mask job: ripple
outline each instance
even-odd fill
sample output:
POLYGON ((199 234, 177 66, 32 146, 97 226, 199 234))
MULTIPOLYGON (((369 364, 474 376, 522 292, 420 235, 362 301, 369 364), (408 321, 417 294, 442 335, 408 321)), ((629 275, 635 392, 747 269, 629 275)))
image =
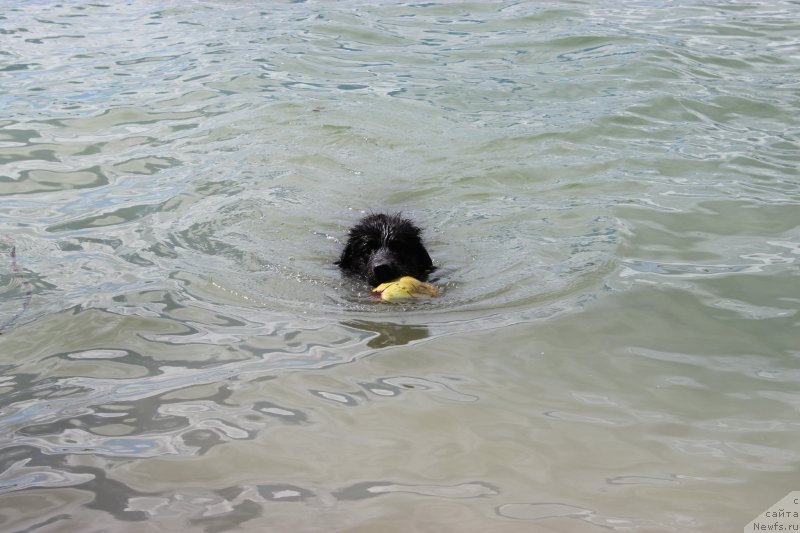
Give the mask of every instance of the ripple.
POLYGON ((498 489, 485 483, 477 482, 445 486, 441 485, 423 485, 395 484, 388 482, 363 482, 336 491, 334 495, 341 500, 359 500, 392 493, 413 493, 419 495, 453 499, 484 497, 498 494, 498 489))
POLYGON ((555 503, 514 503, 501 506, 497 511, 502 515, 511 518, 530 520, 537 520, 558 517, 574 517, 581 518, 593 515, 591 511, 587 509, 565 504, 555 503))
MULTIPOLYGON (((500 506, 497 510, 498 514, 505 517, 520 520, 550 520, 562 518, 581 520, 598 527, 615 531, 647 530, 651 529, 667 531, 671 531, 683 529, 664 523, 660 523, 654 520, 628 518, 603 515, 589 509, 562 503, 552 502, 543 502, 541 503, 511 503, 500 506)), ((690 524, 682 524, 683 528, 690 524)))
POLYGON ((62 471, 52 468, 27 466, 31 459, 24 459, 11 464, 0 476, 0 493, 4 493, 34 488, 46 488, 65 487, 83 484, 95 478, 90 474, 81 474, 62 471))

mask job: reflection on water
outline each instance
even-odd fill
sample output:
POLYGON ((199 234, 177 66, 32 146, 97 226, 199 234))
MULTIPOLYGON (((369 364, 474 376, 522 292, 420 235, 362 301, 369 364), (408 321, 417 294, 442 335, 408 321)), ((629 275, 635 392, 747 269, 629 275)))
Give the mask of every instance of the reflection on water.
POLYGON ((0 529, 11 531, 226 531, 469 530, 502 531, 732 531, 797 486, 798 378, 797 338, 798 184, 797 6, 790 2, 705 5, 689 2, 326 4, 294 2, 260 6, 237 2, 176 6, 44 2, 7 6, 2 15, 0 173, 0 529), (349 225, 367 211, 402 211, 424 227, 442 297, 423 303, 384 305, 368 300, 369 287, 341 277, 334 263, 349 225))
POLYGON ((370 348, 375 349, 391 346, 402 345, 429 337, 429 331, 428 327, 384 322, 353 321, 343 323, 344 326, 360 331, 374 333, 365 344, 370 348))

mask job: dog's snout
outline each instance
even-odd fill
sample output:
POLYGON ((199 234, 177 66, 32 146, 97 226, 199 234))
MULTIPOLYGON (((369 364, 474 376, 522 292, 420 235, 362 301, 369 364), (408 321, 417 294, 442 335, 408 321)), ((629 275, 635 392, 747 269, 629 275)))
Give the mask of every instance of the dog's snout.
POLYGON ((371 260, 371 281, 377 284, 393 280, 399 276, 399 271, 396 259, 388 248, 381 248, 375 252, 371 260))
POLYGON ((373 269, 374 277, 378 283, 390 281, 396 277, 396 270, 393 265, 389 262, 384 262, 375 265, 373 269))

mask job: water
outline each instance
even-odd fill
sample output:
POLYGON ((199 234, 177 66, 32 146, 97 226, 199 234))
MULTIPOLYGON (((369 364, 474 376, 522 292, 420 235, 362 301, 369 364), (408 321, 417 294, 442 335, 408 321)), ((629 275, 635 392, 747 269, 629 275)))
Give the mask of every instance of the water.
POLYGON ((0 531, 736 531, 791 490, 800 490, 800 353, 798 346, 800 223, 800 6, 795 2, 521 2, 467 3, 321 2, 61 3, 4 1, 0 23, 0 253, 0 394, 0 531), (393 306, 370 303, 365 286, 342 279, 333 264, 348 226, 370 210, 402 211, 423 226, 443 296, 426 304, 393 306))

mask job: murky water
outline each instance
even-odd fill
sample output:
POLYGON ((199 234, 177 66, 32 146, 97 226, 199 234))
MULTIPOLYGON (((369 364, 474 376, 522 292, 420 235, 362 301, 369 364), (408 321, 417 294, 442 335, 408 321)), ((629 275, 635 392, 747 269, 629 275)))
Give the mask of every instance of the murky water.
POLYGON ((735 531, 800 484, 800 282, 800 6, 795 2, 478 2, 474 3, 314 2, 65 3, 3 1, 0 16, 0 196, 0 531, 735 531), (372 304, 367 287, 341 277, 333 264, 348 226, 370 210, 402 211, 423 226, 443 296, 428 303, 399 306, 372 304))

